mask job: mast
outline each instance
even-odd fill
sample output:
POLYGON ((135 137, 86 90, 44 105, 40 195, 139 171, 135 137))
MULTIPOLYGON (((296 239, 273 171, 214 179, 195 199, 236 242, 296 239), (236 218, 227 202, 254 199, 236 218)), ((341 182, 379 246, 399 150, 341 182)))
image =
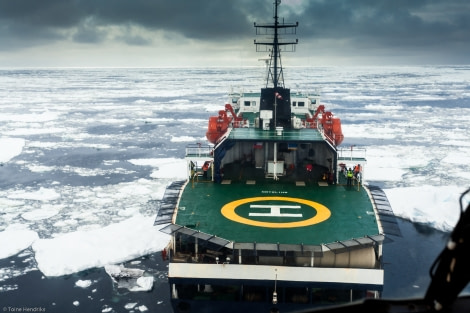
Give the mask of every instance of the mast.
POLYGON ((279 36, 282 35, 291 35, 296 34, 296 29, 298 25, 298 22, 294 23, 280 23, 278 15, 278 7, 282 0, 275 0, 274 5, 274 24, 260 24, 254 23, 257 35, 272 36, 272 40, 259 41, 255 40, 256 50, 258 52, 269 52, 270 56, 269 69, 266 82, 266 87, 268 87, 270 79, 274 88, 280 87, 284 87, 284 82, 281 58, 281 47, 283 47, 283 52, 295 52, 295 46, 298 42, 298 39, 291 41, 285 40, 279 36))

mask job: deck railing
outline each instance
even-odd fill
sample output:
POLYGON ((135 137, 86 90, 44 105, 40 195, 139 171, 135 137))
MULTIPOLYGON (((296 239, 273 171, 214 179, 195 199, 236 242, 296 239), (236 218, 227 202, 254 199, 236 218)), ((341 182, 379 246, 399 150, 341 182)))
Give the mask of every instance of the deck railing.
MULTIPOLYGON (((334 132, 333 135, 332 133, 333 137, 329 136, 325 131, 321 123, 317 122, 319 121, 317 119, 315 122, 316 124, 315 128, 316 127, 324 139, 328 141, 332 144, 336 146, 337 144, 335 137, 333 136, 335 136, 334 132)), ((314 125, 313 123, 312 125, 314 125)))
POLYGON ((186 147, 186 157, 190 156, 197 157, 212 157, 213 155, 213 146, 209 145, 191 144, 186 147))
POLYGON ((353 161, 358 160, 366 160, 366 148, 356 148, 355 146, 351 146, 347 148, 342 148, 338 149, 338 156, 340 160, 349 160, 353 161))

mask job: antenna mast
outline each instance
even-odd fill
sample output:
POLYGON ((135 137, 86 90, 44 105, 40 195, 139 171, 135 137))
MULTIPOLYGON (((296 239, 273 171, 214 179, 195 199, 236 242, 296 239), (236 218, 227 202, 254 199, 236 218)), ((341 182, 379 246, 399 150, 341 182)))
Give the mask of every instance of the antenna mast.
POLYGON ((282 0, 275 0, 274 5, 274 24, 258 24, 254 23, 254 27, 256 28, 256 35, 272 36, 272 41, 259 41, 255 40, 256 50, 258 52, 269 52, 270 54, 269 69, 266 84, 267 88, 271 79, 274 88, 280 87, 284 87, 284 82, 281 58, 281 47, 284 47, 283 52, 295 52, 295 46, 298 42, 298 39, 291 41, 283 40, 279 35, 289 35, 296 34, 296 29, 298 25, 298 22, 294 23, 279 23, 278 11, 278 7, 282 0))

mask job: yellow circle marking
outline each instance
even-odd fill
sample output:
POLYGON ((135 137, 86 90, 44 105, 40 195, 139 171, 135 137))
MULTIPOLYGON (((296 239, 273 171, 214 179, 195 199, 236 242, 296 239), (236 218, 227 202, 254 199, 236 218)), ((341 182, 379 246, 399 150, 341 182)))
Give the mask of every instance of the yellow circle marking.
POLYGON ((320 223, 328 219, 331 215, 330 209, 319 203, 299 198, 283 197, 253 197, 233 201, 223 206, 221 210, 222 215, 228 219, 244 224, 255 226, 271 228, 290 228, 307 226, 320 223), (247 203, 261 201, 271 201, 273 200, 295 202, 304 204, 313 208, 317 213, 314 217, 304 220, 293 222, 281 222, 277 223, 252 220, 238 215, 235 211, 237 207, 247 203))

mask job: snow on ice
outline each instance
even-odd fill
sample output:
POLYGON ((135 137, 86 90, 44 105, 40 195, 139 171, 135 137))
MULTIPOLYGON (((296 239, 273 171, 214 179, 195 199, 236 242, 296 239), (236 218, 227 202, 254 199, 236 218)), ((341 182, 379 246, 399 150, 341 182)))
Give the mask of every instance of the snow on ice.
POLYGON ((90 280, 79 280, 77 281, 76 281, 75 285, 76 287, 85 288, 83 289, 90 287, 92 285, 92 281, 90 280))
POLYGON ((87 231, 78 231, 58 236, 55 238, 37 240, 33 243, 32 247, 35 253, 38 268, 47 276, 58 276, 70 274, 94 267, 102 267, 108 264, 113 264, 121 262, 144 255, 162 250, 168 243, 168 235, 161 233, 158 227, 153 226, 155 216, 146 217, 144 216, 135 216, 122 222, 114 224, 98 229, 87 231))
POLYGON ((411 221, 430 225, 435 228, 447 231, 451 231, 456 224, 460 216, 460 211, 459 200, 461 193, 465 191, 465 188, 454 186, 433 186, 425 185, 417 187, 392 188, 385 191, 395 214, 411 221))
POLYGON ((186 161, 182 159, 168 158, 161 158, 159 159, 133 159, 129 160, 129 162, 136 165, 145 166, 151 166, 157 168, 151 175, 152 178, 164 178, 183 179, 186 175, 186 161))
POLYGON ((0 163, 8 162, 10 160, 21 153, 23 148, 25 144, 25 140, 20 138, 0 138, 0 163))
POLYGON ((8 229, 0 233, 0 259, 12 256, 31 246, 32 243, 38 240, 38 236, 36 232, 28 230, 8 230, 8 229))

